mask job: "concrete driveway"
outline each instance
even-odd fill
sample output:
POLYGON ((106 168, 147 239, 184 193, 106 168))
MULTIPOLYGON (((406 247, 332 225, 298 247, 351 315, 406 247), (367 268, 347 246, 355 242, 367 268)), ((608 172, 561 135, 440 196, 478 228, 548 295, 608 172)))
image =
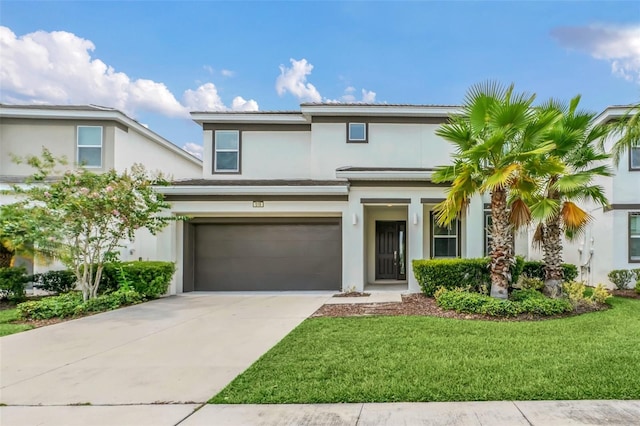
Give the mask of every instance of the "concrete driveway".
POLYGON ((60 405, 81 404, 104 405, 170 403, 201 403, 208 400, 330 298, 330 293, 318 294, 193 294, 170 297, 123 309, 0 338, 0 403, 11 405, 60 405))

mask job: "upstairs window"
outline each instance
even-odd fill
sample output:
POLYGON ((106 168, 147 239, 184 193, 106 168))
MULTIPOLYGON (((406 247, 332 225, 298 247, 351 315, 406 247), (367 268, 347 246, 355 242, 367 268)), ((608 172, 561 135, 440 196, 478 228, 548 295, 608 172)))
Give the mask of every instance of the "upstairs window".
POLYGON ((442 227, 437 224, 436 216, 431 212, 431 258, 453 258, 460 257, 460 241, 459 237, 460 229, 460 221, 458 218, 447 227, 442 227))
POLYGON ((630 170, 636 170, 640 171, 640 147, 632 147, 629 149, 630 163, 630 170))
POLYGON ((367 123, 347 123, 347 143, 368 143, 367 136, 367 123))
POLYGON ((214 143, 215 147, 214 151, 213 172, 216 173, 240 173, 240 132, 235 130, 224 130, 222 131, 215 131, 215 139, 214 143))
POLYGON ((82 167, 91 168, 102 168, 102 162, 103 128, 100 126, 77 126, 77 164, 82 167))
POLYGON ((629 262, 640 263, 640 213, 629 213, 629 239, 628 243, 629 251, 629 262))

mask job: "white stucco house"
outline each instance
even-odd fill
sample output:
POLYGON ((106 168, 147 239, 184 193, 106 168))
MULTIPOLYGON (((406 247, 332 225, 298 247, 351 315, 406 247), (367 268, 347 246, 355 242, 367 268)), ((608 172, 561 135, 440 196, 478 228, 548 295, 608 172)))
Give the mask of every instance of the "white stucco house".
MULTIPOLYGON (((199 177, 202 173, 202 162, 185 151, 121 112, 111 108, 89 105, 74 106, 34 105, 4 105, 0 106, 0 190, 9 189, 11 185, 23 182, 34 170, 26 164, 17 164, 12 160, 13 156, 40 155, 44 146, 56 157, 66 157, 70 169, 79 165, 97 172, 115 169, 121 172, 137 163, 142 163, 149 171, 161 171, 166 175, 178 179, 199 177)), ((124 260, 143 258, 155 259, 158 255, 155 237, 141 233, 123 252, 124 260)), ((36 272, 50 268, 50 265, 33 265, 28 262, 23 265, 36 272)), ((0 204, 10 203, 14 199, 9 196, 0 194, 0 204)))
MULTIPOLYGON (((189 222, 173 224, 161 237, 161 246, 172 248, 168 258, 177 261, 179 271, 172 291, 285 290, 363 290, 377 285, 416 292, 420 289, 411 269, 412 259, 447 257, 480 257, 486 254, 485 225, 488 207, 479 196, 473 199, 469 209, 459 222, 447 229, 435 225, 432 213, 434 206, 445 198, 446 186, 431 183, 434 167, 450 162, 451 145, 434 132, 458 108, 453 106, 340 104, 302 104, 299 112, 192 112, 193 119, 203 127, 204 158, 202 176, 198 179, 177 180, 173 186, 161 189, 172 204, 172 213, 193 217, 189 222)), ((526 234, 516 244, 518 250, 527 249, 526 234)))

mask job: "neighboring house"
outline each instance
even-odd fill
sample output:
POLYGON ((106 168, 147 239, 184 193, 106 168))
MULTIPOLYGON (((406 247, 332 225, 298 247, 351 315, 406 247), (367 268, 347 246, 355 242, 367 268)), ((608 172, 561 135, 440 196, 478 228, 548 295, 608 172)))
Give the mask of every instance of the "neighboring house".
MULTIPOLYGON (((485 204, 480 197, 475 197, 459 221, 448 228, 437 226, 432 213, 434 206, 445 198, 447 186, 431 183, 434 167, 449 163, 452 145, 436 135, 435 131, 458 108, 450 106, 341 104, 302 104, 299 112, 193 112, 192 118, 203 127, 204 137, 203 173, 200 179, 176 181, 171 187, 162 188, 175 214, 192 216, 189 222, 175 224, 160 237, 164 246, 172 251, 167 257, 178 262, 178 274, 172 292, 250 290, 359 290, 385 285, 414 292, 420 291, 410 265, 413 258, 480 257, 486 253, 485 222, 489 220, 485 204)), ((527 249, 526 235, 516 243, 516 250, 527 249)))
MULTIPOLYGON (((137 163, 141 163, 150 171, 160 171, 175 179, 192 178, 202 175, 202 162, 118 110, 96 106, 4 105, 0 105, 0 189, 9 189, 10 185, 21 182, 34 171, 29 165, 13 163, 12 156, 40 155, 44 146, 56 157, 66 157, 69 163, 68 168, 75 168, 79 164, 88 169, 98 172, 115 169, 121 172, 137 163)), ((156 239, 143 234, 124 251, 125 259, 156 259, 158 255, 156 239)), ((0 205, 12 202, 12 197, 0 195, 0 205)))
MULTIPOLYGON (((610 205, 606 208, 591 206, 587 208, 594 219, 589 225, 584 234, 574 243, 565 243, 564 250, 565 261, 578 265, 580 273, 579 278, 591 285, 601 283, 610 284, 607 275, 611 270, 640 268, 640 146, 626 152, 622 157, 618 166, 612 165, 615 175, 611 178, 600 178, 598 184, 604 188, 610 205)), ((612 106, 604 110, 595 120, 599 123, 604 123, 619 119, 629 110, 630 106, 612 106)), ((615 135, 604 143, 607 151, 611 148, 615 135)))

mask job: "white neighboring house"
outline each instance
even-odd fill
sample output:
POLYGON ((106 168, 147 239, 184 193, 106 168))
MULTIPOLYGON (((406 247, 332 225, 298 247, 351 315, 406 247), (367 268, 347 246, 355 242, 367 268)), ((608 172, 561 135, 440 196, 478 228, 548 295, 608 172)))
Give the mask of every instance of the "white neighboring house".
MULTIPOLYGON (((175 179, 194 178, 202 175, 202 162, 188 153, 116 109, 89 105, 78 106, 28 105, 1 105, 0 106, 0 189, 9 189, 11 184, 20 183, 35 170, 25 164, 14 164, 12 156, 40 155, 44 146, 55 156, 68 158, 70 168, 80 165, 97 173, 113 169, 121 172, 137 163, 141 163, 150 171, 160 171, 175 179)), ((145 259, 161 259, 155 238, 146 232, 139 232, 138 236, 123 252, 122 260, 145 259)), ((35 268, 37 273, 52 266, 27 264, 28 269, 35 268)), ((5 195, 0 195, 0 204, 10 203, 14 199, 5 195)))
MULTIPOLYGON (((576 264, 580 274, 578 278, 584 280, 590 285, 601 283, 612 286, 607 276, 610 271, 616 269, 631 269, 640 268, 640 146, 625 152, 618 166, 612 165, 615 175, 611 178, 599 178, 598 182, 604 189, 610 205, 606 208, 592 206, 588 208, 594 219, 579 240, 573 243, 564 243, 564 258, 566 262, 576 264)), ((597 123, 605 123, 619 119, 630 110, 630 106, 610 106, 595 118, 597 123)), ((614 142, 615 134, 605 142, 605 149, 609 151, 614 142)))
MULTIPOLYGON (((171 252, 165 256, 177 262, 178 271, 172 292, 202 291, 365 290, 384 286, 418 293, 419 287, 410 265, 413 259, 456 257, 480 257, 486 254, 485 222, 488 218, 487 207, 479 195, 472 200, 469 210, 449 229, 435 225, 432 212, 435 205, 444 199, 447 186, 431 183, 434 167, 450 163, 452 145, 435 134, 436 129, 459 109, 454 106, 358 104, 302 104, 299 112, 192 112, 193 119, 203 127, 204 158, 202 177, 179 181, 162 189, 176 214, 192 216, 192 221, 174 223, 160 238, 160 244, 171 252)), ((516 250, 526 255, 526 235, 516 241, 516 250)))

